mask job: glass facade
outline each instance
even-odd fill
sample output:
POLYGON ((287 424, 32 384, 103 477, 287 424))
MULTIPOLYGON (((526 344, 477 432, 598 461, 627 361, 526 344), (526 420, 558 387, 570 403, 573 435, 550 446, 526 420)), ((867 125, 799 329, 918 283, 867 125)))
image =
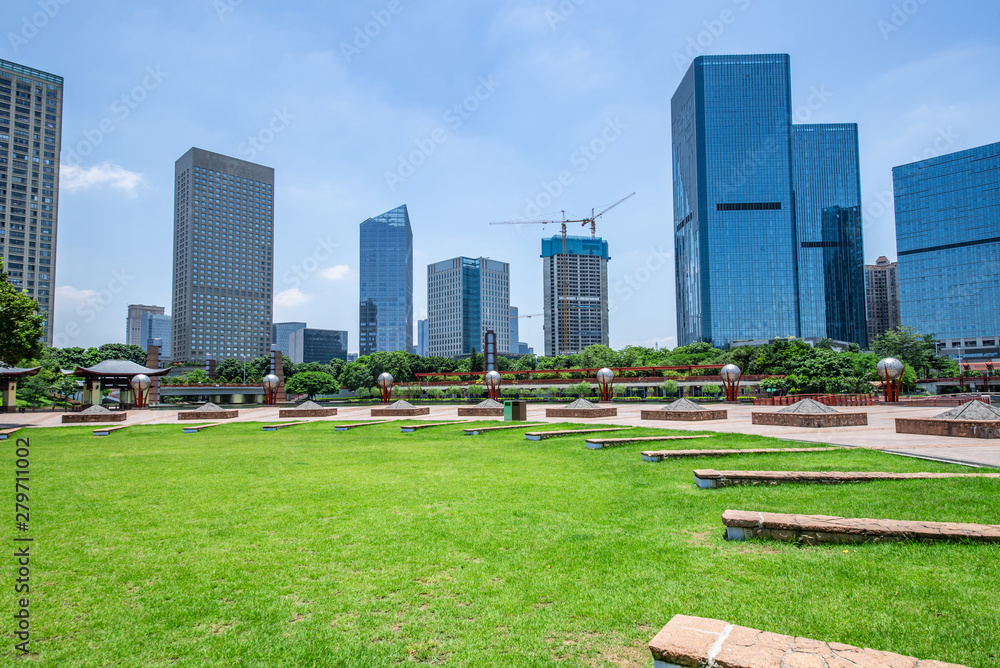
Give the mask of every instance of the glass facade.
POLYGON ((295 333, 306 328, 307 324, 303 322, 285 322, 272 324, 272 345, 276 345, 283 355, 287 355, 293 363, 302 363, 302 349, 293 349, 293 337, 295 333))
POLYGON ((1000 311, 996 308, 1000 287, 1000 142, 893 168, 901 320, 903 324, 940 339, 992 339, 1000 335, 1000 311))
POLYGON ((44 316, 42 341, 51 346, 54 340, 51 321, 55 292, 56 240, 58 228, 59 181, 58 176, 61 141, 64 78, 0 59, 0 253, 11 284, 37 301, 40 313, 44 316))
POLYGON ((147 347, 146 339, 142 335, 142 318, 143 314, 148 313, 159 315, 165 314, 165 307, 152 305, 130 304, 128 308, 126 323, 126 337, 125 342, 129 345, 136 345, 145 348, 147 347))
POLYGON ((293 348, 301 352, 301 363, 310 363, 314 362, 325 365, 330 363, 333 358, 347 361, 348 347, 348 331, 326 330, 304 328, 296 331, 291 335, 293 342, 293 348))
POLYGON ((141 315, 140 335, 141 347, 146 351, 153 343, 154 339, 160 339, 160 361, 171 361, 171 339, 172 333, 171 316, 146 312, 141 315))
POLYGON ((829 338, 867 346, 867 334, 864 283, 864 256, 861 211, 858 129, 856 124, 822 124, 818 125, 794 125, 792 135, 794 207, 796 226, 800 336, 804 338, 829 338))
POLYGON ((360 339, 360 355, 366 355, 376 352, 413 351, 413 248, 412 233, 406 204, 360 224, 360 305, 359 309, 360 339))
POLYGON ((428 265, 428 316, 427 327, 428 355, 451 357, 467 356, 474 350, 482 353, 486 331, 493 330, 497 337, 497 350, 506 351, 510 345, 509 264, 485 258, 476 259, 460 257, 428 265))
MULTIPOLYGON (((845 253, 823 237, 824 210, 860 206, 856 126, 848 125, 793 127, 790 87, 790 58, 785 54, 703 56, 694 60, 672 98, 672 155, 678 344, 706 341, 725 348, 735 341, 793 336, 831 336, 832 331, 849 330, 864 312, 859 207, 854 216, 831 212, 827 225, 844 223, 834 236, 852 240, 845 253), (847 291, 828 289, 828 279, 857 274, 859 284, 847 291), (846 299, 852 298, 850 317, 840 312, 846 299), (846 265, 857 256, 857 271, 846 265)), ((848 339, 864 341, 864 327, 848 339)))

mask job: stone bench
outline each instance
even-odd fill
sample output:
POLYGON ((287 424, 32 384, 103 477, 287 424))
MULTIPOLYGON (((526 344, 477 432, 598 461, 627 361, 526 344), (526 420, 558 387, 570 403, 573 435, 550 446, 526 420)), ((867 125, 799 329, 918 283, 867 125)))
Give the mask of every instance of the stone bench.
POLYGON ((629 427, 619 427, 617 428, 599 428, 587 429, 565 430, 560 430, 540 432, 527 432, 525 435, 527 440, 536 441, 562 436, 609 432, 615 432, 632 429, 629 427))
POLYGON ((262 426, 262 430, 266 432, 273 432, 285 428, 302 425, 311 423, 308 421, 298 421, 294 422, 288 422, 262 426))
POLYGON ((178 420, 202 420, 211 419, 220 420, 237 418, 239 414, 239 410, 221 411, 202 411, 195 410, 191 411, 181 411, 177 413, 178 420))
POLYGON ((7 429, 0 430, 0 440, 8 440, 9 437, 18 431, 27 427, 15 427, 7 429))
POLYGON ((401 426, 401 433, 412 433, 421 430, 436 427, 460 424, 464 424, 466 421, 452 421, 448 422, 441 422, 401 426))
POLYGON ((772 633, 735 625, 719 620, 677 615, 650 641, 649 648, 656 668, 793 668, 830 667, 835 668, 967 668, 961 665, 929 660, 922 660, 893 653, 772 633))
POLYGON ((414 407, 410 408, 374 408, 370 409, 370 413, 371 417, 414 417, 430 414, 430 407, 414 407))
POLYGON ((464 430, 465 436, 472 436, 495 431, 531 428, 542 426, 547 423, 519 423, 519 424, 490 427, 483 427, 469 428, 464 430))
POLYGON ((769 413, 755 412, 752 415, 752 424, 759 425, 811 428, 847 427, 852 426, 868 426, 868 414, 864 412, 844 413, 824 413, 818 414, 773 412, 769 413))
POLYGON ((546 408, 546 418, 584 419, 588 419, 617 416, 617 407, 597 407, 593 408, 546 408))
POLYGON ((211 424, 197 425, 189 425, 183 427, 183 433, 187 434, 194 433, 198 433, 203 430, 214 427, 220 426, 225 423, 209 423, 211 424))
POLYGON ((818 447, 816 448, 784 448, 762 449, 726 449, 704 450, 676 450, 646 451, 641 453, 643 461, 657 463, 667 459, 674 459, 704 457, 719 457, 741 455, 804 453, 825 452, 843 450, 839 447, 818 447))
POLYGON ((504 417, 504 408, 474 407, 461 407, 457 409, 457 415, 460 417, 504 417))
POLYGON ((104 427, 93 430, 93 436, 100 437, 107 436, 114 432, 124 429, 127 425, 116 425, 114 426, 104 427))
POLYGON ((641 437, 611 438, 607 439, 591 438, 586 439, 586 448, 597 450, 607 447, 611 447, 624 444, 641 442, 656 441, 690 440, 697 439, 711 438, 713 435, 691 435, 689 436, 663 436, 641 437))
POLYGON ((964 478, 1000 478, 1000 473, 971 474, 957 473, 939 473, 841 472, 763 471, 719 471, 712 469, 694 470, 695 481, 699 488, 712 488, 741 485, 774 485, 799 483, 830 484, 857 483, 884 480, 910 480, 964 478))
POLYGON ((938 522, 905 521, 884 519, 848 518, 829 516, 764 513, 732 510, 726 510, 722 517, 728 540, 743 540, 749 538, 761 538, 812 545, 827 543, 841 544, 893 542, 914 540, 924 542, 959 540, 995 543, 1000 542, 1000 525, 990 525, 938 522))
POLYGON ((341 425, 335 425, 335 431, 340 432, 346 431, 357 428, 382 424, 386 423, 388 421, 382 420, 378 421, 374 421, 341 425))

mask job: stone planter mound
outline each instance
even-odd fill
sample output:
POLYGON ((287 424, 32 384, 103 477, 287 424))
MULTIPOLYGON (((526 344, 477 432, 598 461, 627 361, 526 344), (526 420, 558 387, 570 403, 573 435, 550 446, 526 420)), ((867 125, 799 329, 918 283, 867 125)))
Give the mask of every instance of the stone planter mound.
POLYGON ((492 399, 488 399, 472 407, 464 407, 458 408, 458 416, 463 417, 504 417, 504 405, 492 399))
POLYGON ((127 412, 113 412, 102 406, 94 405, 78 413, 66 414, 62 416, 61 424, 77 424, 100 423, 107 423, 123 421, 127 420, 127 412))
POLYGON ((868 415, 864 412, 842 413, 830 407, 810 399, 805 399, 773 413, 752 413, 752 424, 759 425, 816 428, 855 426, 866 426, 868 422, 868 415))
POLYGON ((967 438, 995 439, 1000 437, 1000 409, 976 400, 974 400, 956 408, 929 419, 896 418, 896 433, 906 433, 967 438))
POLYGON ((728 411, 724 409, 707 409, 690 400, 682 398, 658 410, 641 410, 641 420, 695 421, 723 420, 728 418, 728 411))
POLYGON ((315 418, 336 416, 338 413, 338 408, 325 408, 310 400, 290 409, 279 409, 279 418, 315 418))
POLYGON ((425 415, 430 415, 430 407, 416 407, 404 400, 399 400, 387 406, 378 408, 372 408, 369 414, 373 417, 409 417, 425 415))
POLYGON ((209 402, 191 411, 182 411, 178 412, 178 420, 213 420, 232 419, 238 417, 239 410, 225 410, 213 403, 209 402))
POLYGON ((546 417, 586 419, 617 416, 617 407, 600 407, 586 400, 581 398, 564 407, 558 408, 550 408, 546 409, 546 417))

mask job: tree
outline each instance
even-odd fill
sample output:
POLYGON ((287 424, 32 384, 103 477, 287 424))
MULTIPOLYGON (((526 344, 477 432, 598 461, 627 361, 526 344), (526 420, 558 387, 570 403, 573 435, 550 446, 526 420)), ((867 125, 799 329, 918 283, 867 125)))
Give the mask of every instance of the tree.
POLYGON ((677 381, 670 380, 662 382, 659 386, 662 392, 664 397, 672 397, 677 395, 678 387, 677 381))
POLYGON ((42 340, 44 317, 38 310, 38 303, 9 282, 8 274, 4 269, 3 260, 0 258, 0 360, 14 367, 23 361, 39 357, 42 351, 42 340))
POLYGON ((359 360, 359 361, 347 364, 341 374, 340 379, 340 383, 345 387, 353 391, 357 391, 361 388, 371 388, 375 386, 375 379, 371 371, 367 365, 359 360))
POLYGON ((186 373, 183 377, 184 381, 189 384, 207 383, 209 382, 209 378, 205 370, 200 368, 198 369, 194 369, 186 373))
POLYGON ((409 382, 415 380, 410 365, 410 355, 402 350, 392 352, 378 352, 359 358, 356 363, 365 365, 370 371, 374 382, 382 373, 387 372, 391 374, 395 382, 409 382))
POLYGON ((581 368, 594 368, 598 369, 606 367, 615 367, 619 366, 619 355, 608 346, 595 344, 587 347, 578 354, 578 363, 581 368))
POLYGON ((320 394, 333 394, 339 392, 340 387, 336 380, 328 373, 312 371, 298 372, 293 378, 286 383, 286 391, 295 394, 306 394, 311 399, 320 394))
POLYGON ((717 384, 706 384, 701 387, 702 393, 708 395, 713 396, 717 396, 721 394, 722 390, 721 386, 717 384))
POLYGON ((36 406, 48 398, 50 387, 48 382, 40 375, 35 375, 22 380, 19 384, 17 393, 22 400, 36 406))
POLYGON ((99 361, 112 360, 129 360, 144 367, 147 360, 147 352, 139 346, 115 343, 101 345, 97 350, 97 354, 99 361))

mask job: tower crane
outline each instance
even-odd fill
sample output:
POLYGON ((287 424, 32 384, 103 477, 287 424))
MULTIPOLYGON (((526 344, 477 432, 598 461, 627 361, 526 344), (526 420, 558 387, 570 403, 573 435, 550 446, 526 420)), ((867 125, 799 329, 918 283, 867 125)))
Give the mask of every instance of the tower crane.
POLYGON ((590 225, 592 239, 596 236, 596 220, 635 195, 636 193, 632 192, 606 208, 599 213, 594 213, 596 209, 592 209, 591 217, 574 220, 565 220, 565 210, 561 211, 564 219, 560 221, 549 220, 529 221, 511 221, 491 222, 490 225, 555 224, 561 224, 562 246, 562 253, 560 257, 562 290, 562 304, 557 309, 558 319, 562 324, 562 354, 566 354, 568 348, 565 312, 568 308, 567 251, 567 225, 578 223, 584 227, 590 225))

